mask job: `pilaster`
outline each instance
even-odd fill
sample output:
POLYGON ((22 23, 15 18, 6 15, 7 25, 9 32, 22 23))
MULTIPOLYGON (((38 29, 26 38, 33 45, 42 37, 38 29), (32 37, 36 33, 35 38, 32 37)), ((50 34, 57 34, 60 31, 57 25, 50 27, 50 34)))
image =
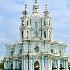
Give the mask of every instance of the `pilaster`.
POLYGON ((56 70, 58 69, 58 60, 56 58, 56 67, 57 69, 56 70))
POLYGON ((32 57, 30 57, 30 61, 29 66, 30 67, 29 70, 32 70, 32 57))
POLYGON ((17 69, 16 62, 16 60, 13 60, 13 69, 17 69))
POLYGON ((51 60, 52 59, 48 58, 48 70, 51 70, 51 60))
POLYGON ((50 59, 50 70, 52 70, 52 59, 50 59))
POLYGON ((45 66, 44 64, 45 67, 44 70, 48 70, 48 65, 49 67, 48 62, 48 58, 46 56, 44 59, 45 63, 44 61, 45 66))
POLYGON ((61 70, 59 69, 60 67, 60 60, 58 58, 58 63, 57 70, 61 70))
POLYGON ((26 62, 24 58, 24 70, 26 70, 26 62))
POLYGON ((5 60, 4 65, 4 69, 7 69, 7 62, 5 60))
POLYGON ((40 57, 40 64, 39 62, 40 66, 40 70, 42 70, 42 57, 40 57))
POLYGON ((7 65, 8 65, 8 69, 10 69, 10 64, 8 60, 7 65))
POLYGON ((34 59, 32 57, 32 70, 34 70, 34 59))
POLYGON ((66 70, 68 70, 68 61, 66 59, 66 70))
POLYGON ((42 56, 42 70, 44 70, 44 56, 42 56))
POLYGON ((19 69, 19 64, 17 59, 16 63, 17 65, 17 69, 19 69))
POLYGON ((24 70, 24 60, 22 58, 22 70, 24 70))

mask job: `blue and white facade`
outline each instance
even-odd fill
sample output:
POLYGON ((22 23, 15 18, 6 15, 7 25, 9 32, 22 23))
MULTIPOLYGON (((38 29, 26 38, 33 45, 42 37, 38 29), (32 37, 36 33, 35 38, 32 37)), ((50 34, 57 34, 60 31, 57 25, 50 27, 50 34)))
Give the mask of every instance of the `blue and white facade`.
POLYGON ((46 4, 46 8, 44 12, 43 11, 44 15, 44 16, 41 15, 39 11, 39 6, 36 1, 35 4, 33 6, 33 11, 31 15, 29 16, 28 17, 27 5, 25 5, 25 10, 21 13, 23 13, 23 16, 21 18, 20 35, 20 41, 16 42, 12 44, 6 44, 6 54, 5 58, 4 67, 6 70, 54 70, 54 69, 56 70, 60 70, 60 68, 65 68, 61 70, 68 70, 68 57, 66 51, 66 47, 67 47, 66 43, 54 41, 53 39, 52 32, 52 26, 51 17, 49 15, 49 11, 47 10, 47 6, 46 4))

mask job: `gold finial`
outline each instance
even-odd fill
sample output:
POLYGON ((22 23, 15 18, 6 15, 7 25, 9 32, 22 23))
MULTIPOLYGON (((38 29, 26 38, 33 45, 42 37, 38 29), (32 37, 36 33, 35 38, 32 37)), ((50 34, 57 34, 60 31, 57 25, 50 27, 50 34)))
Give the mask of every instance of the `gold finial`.
POLYGON ((37 3, 37 0, 35 0, 35 3, 37 3))

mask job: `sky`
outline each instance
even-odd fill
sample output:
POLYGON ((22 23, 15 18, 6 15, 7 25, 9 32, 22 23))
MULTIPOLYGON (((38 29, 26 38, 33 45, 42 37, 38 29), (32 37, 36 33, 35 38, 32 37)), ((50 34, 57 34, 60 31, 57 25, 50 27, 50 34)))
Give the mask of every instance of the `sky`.
MULTIPOLYGON (((27 5, 28 8, 27 8, 29 12, 29 16, 32 12, 32 7, 35 1, 36 0, 0 0, 0 61, 3 59, 6 53, 6 49, 5 44, 8 43, 13 43, 20 40, 20 30, 19 30, 21 23, 20 17, 24 16, 23 15, 22 12, 24 9, 24 4, 28 4, 27 5)), ((52 18, 53 33, 52 31, 53 34, 53 39, 56 41, 62 42, 66 42, 67 46, 67 49, 66 50, 69 58, 68 58, 70 62, 70 31, 69 33, 70 27, 70 0, 39 0, 37 1, 38 3, 40 8, 40 12, 43 16, 43 12, 45 9, 45 4, 49 5, 48 6, 48 10, 50 11, 50 15, 52 18)))

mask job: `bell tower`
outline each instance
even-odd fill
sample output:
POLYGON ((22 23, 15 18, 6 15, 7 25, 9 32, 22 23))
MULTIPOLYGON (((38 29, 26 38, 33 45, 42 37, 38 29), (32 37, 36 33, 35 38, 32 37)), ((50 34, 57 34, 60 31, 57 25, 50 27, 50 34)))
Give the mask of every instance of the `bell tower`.
POLYGON ((47 39, 51 40, 52 38, 52 28, 51 17, 49 15, 50 12, 48 11, 47 6, 48 5, 44 5, 46 6, 45 12, 44 10, 43 14, 44 12, 44 16, 42 20, 43 32, 43 38, 45 39, 47 39))
POLYGON ((29 17, 28 18, 28 14, 27 5, 25 3, 25 10, 21 13, 23 13, 23 17, 20 18, 21 20, 20 33, 20 38, 22 42, 24 39, 30 39, 30 33, 31 35, 30 31, 31 21, 29 17))

